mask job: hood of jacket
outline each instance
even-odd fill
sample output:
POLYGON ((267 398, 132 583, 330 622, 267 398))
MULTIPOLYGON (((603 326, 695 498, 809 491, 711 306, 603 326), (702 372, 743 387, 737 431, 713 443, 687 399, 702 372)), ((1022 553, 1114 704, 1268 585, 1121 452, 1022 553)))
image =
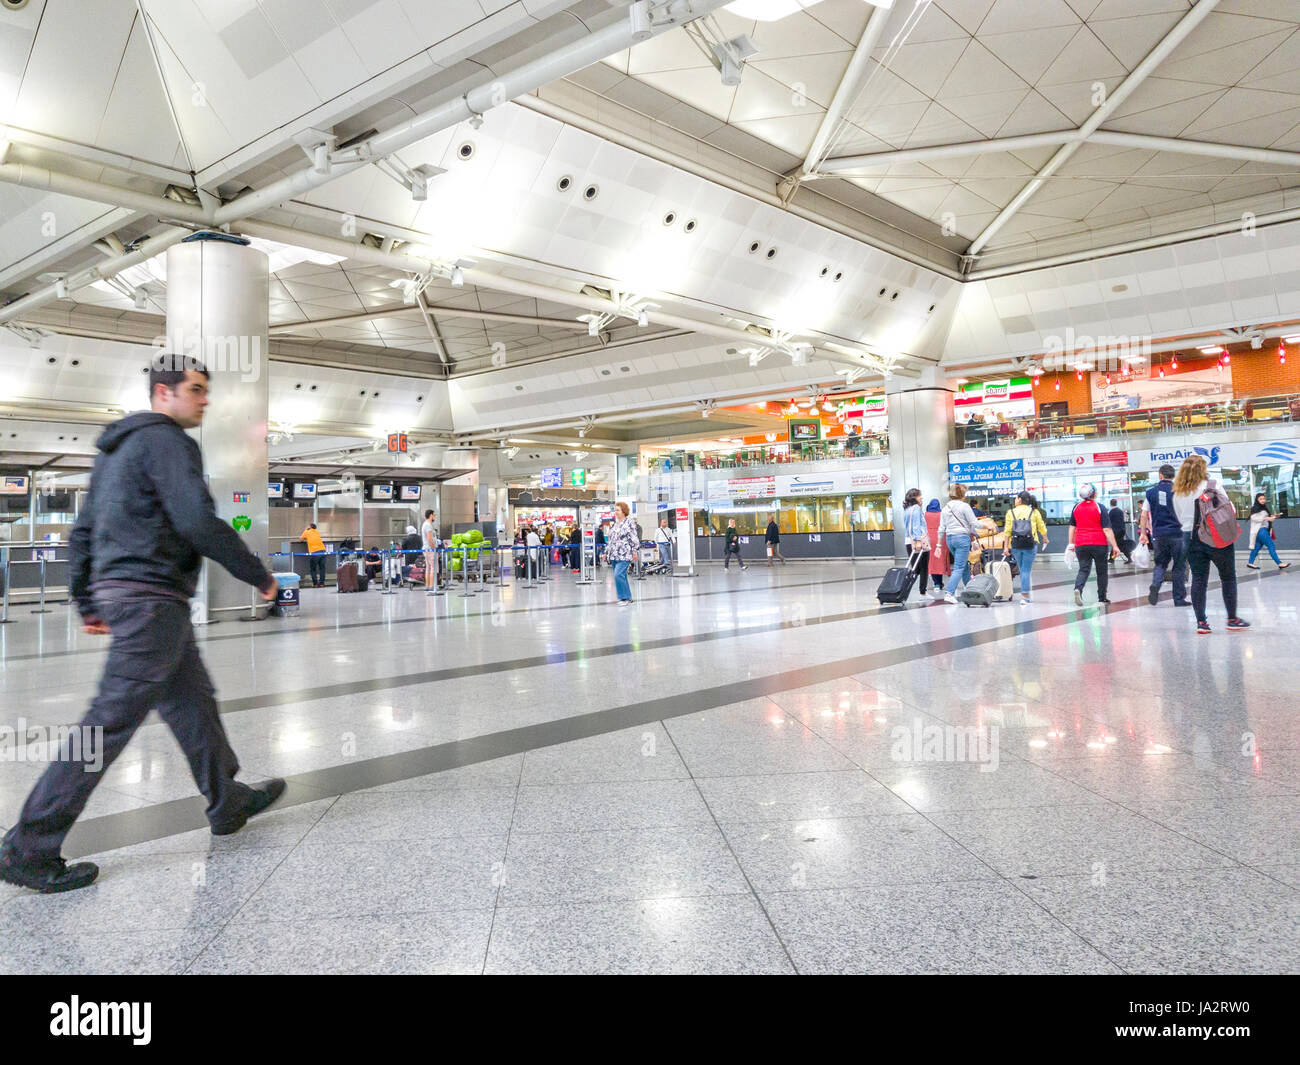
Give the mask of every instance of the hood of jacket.
POLYGON ((168 424, 180 429, 179 425, 167 415, 151 411, 131 414, 110 425, 101 433, 96 442, 96 446, 103 452, 110 453, 120 447, 123 441, 134 431, 151 425, 168 424))

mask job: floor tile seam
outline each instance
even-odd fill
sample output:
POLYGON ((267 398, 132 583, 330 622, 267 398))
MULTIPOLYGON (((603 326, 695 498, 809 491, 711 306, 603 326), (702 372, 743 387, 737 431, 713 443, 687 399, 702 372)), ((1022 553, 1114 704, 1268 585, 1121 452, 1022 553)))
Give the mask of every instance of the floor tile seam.
POLYGON ((1109 955, 1104 949, 1067 921, 1064 915, 1055 913, 1041 900, 1037 898, 1025 888, 1023 877, 1004 875, 1003 880, 1016 892, 1035 906, 1051 920, 1091 950, 1111 964, 1123 975, 1133 975, 1131 970, 1109 955))
POLYGON ((248 892, 240 904, 219 927, 215 935, 193 956, 185 967, 181 970, 182 974, 189 974, 193 966, 207 950, 226 930, 257 894, 269 881, 298 847, 310 832, 333 807, 341 796, 333 796, 319 815, 292 844, 266 874, 248 892))
POLYGON ((782 949, 792 972, 796 975, 803 975, 790 950, 753 883, 716 814, 691 771, 684 755, 667 726, 666 720, 660 720, 657 724, 665 733, 679 760, 689 775, 696 794, 710 816, 718 836, 722 841, 736 868, 740 872, 750 896, 768 924, 770 931, 782 949))
POLYGON ((509 879, 510 846, 522 787, 522 777, 527 759, 528 752, 524 750, 519 767, 519 774, 516 780, 510 818, 506 831, 501 860, 501 879, 495 886, 493 907, 488 931, 484 945, 483 959, 479 969, 479 975, 486 975, 497 914, 501 904, 502 890, 509 879))
MULTIPOLYGON (((1268 866, 1250 862, 1242 862, 1243 867, 1259 874, 1289 889, 1294 893, 1300 894, 1300 884, 1294 884, 1282 879, 1277 875, 1269 870, 1268 866)), ((1284 863, 1274 863, 1284 865, 1293 863, 1284 863)))
MULTIPOLYGON (((1116 804, 1128 812, 1148 822, 1189 842, 1195 846, 1226 858, 1232 865, 1243 868, 1249 867, 1246 862, 1220 850, 1216 847, 1198 840, 1179 829, 1160 821, 1139 809, 1135 808, 1133 804, 1136 800, 1125 800, 1116 804)), ((1220 801, 1215 798, 1211 798, 1203 801, 1215 802, 1220 801)), ((1181 802, 1190 800, 1157 800, 1162 801, 1181 802)))
MULTIPOLYGON (((199 645, 265 636, 309 635, 321 632, 342 632, 353 628, 386 627, 401 624, 427 623, 434 620, 465 620, 475 617, 492 617, 492 611, 479 611, 465 614, 447 614, 419 617, 408 617, 289 629, 267 628, 195 639, 199 645)), ((0 670, 7 662, 45 660, 54 657, 102 654, 105 649, 93 647, 73 649, 48 654, 32 653, 0 659, 0 670)), ((613 600, 601 600, 596 602, 565 603, 536 608, 531 606, 511 609, 506 614, 529 614, 541 611, 568 610, 586 607, 614 607, 618 604, 613 600)), ((773 591, 791 588, 822 586, 880 579, 869 575, 847 577, 765 586, 773 591)), ((708 596, 735 595, 754 588, 714 589, 689 596, 692 600, 708 596)), ((665 602, 689 597, 675 595, 644 597, 636 602, 665 602)))
POLYGON ((578 896, 562 901, 540 902, 511 902, 507 892, 498 909, 514 911, 566 906, 621 905, 635 905, 644 903, 671 902, 690 900, 707 900, 727 898, 738 899, 755 898, 751 889, 739 890, 695 891, 683 894, 643 896, 639 895, 628 895, 578 896))

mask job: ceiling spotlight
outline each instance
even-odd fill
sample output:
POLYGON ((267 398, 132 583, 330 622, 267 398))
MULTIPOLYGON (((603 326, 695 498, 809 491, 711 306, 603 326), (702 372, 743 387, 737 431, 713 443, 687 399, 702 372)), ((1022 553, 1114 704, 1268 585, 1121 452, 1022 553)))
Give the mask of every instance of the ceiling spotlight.
POLYGON ((1171 360, 1171 369, 1176 371, 1178 368, 1178 364, 1176 356, 1171 360))
POLYGON ((132 292, 132 298, 133 306, 138 310, 142 310, 146 307, 147 297, 146 291, 142 287, 137 287, 132 292))
POLYGON ((640 327, 646 327, 649 323, 648 314, 643 308, 637 313, 637 325, 640 327))
POLYGON ((630 30, 633 41, 640 42, 649 39, 653 34, 650 0, 635 0, 629 7, 630 30))
POLYGON ((55 291, 58 299, 67 299, 69 294, 67 284, 65 279, 61 278, 55 282, 55 291))
POLYGON ((450 284, 454 287, 463 287, 465 282, 463 272, 459 266, 453 266, 450 273, 450 284))
POLYGON ((594 337, 598 336, 599 334, 598 320, 593 317, 587 323, 588 327, 587 331, 589 336, 594 337))

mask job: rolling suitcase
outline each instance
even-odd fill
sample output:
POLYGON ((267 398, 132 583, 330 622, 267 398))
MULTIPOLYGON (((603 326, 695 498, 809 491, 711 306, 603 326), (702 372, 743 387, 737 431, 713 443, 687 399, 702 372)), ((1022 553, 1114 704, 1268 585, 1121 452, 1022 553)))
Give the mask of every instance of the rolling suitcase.
POLYGON ((338 565, 336 573, 336 584, 338 593, 352 593, 358 591, 358 567, 356 562, 346 562, 338 565))
POLYGON ((975 577, 959 592, 958 597, 961 602, 968 607, 978 606, 990 607, 995 600, 998 588, 998 581, 990 574, 982 574, 975 577))
POLYGON ((883 577, 877 592, 878 601, 883 605, 902 605, 911 593, 917 579, 916 562, 921 556, 913 551, 906 567, 892 567, 883 577))
POLYGON ((997 583, 997 589, 996 600, 1000 602, 1006 602, 1012 599, 1014 591, 1012 568, 1009 562, 999 559, 991 564, 987 571, 990 576, 994 578, 997 583))

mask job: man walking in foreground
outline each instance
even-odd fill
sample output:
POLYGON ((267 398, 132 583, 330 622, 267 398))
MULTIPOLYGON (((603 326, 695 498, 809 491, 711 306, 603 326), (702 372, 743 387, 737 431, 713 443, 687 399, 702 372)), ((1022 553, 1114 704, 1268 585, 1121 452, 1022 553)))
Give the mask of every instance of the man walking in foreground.
MULTIPOLYGON (((133 413, 107 428, 100 436, 90 489, 70 538, 70 590, 88 634, 113 636, 97 694, 79 728, 102 729, 102 769, 112 766, 150 710, 156 708, 184 751, 198 788, 208 800, 207 814, 213 835, 232 834, 282 796, 286 782, 277 778, 252 787, 234 780, 239 766, 220 720, 213 686, 199 655, 190 620, 190 600, 197 584, 201 555, 212 559, 273 602, 277 582, 228 525, 219 519, 204 481, 200 446, 183 431, 200 425, 208 402, 208 372, 188 359, 184 369, 150 367, 151 412, 133 413)), ((102 776, 60 751, 30 793, 18 820, 0 843, 0 879, 44 893, 67 891, 91 885, 99 873, 93 862, 68 865, 61 855, 62 844, 102 776)))

